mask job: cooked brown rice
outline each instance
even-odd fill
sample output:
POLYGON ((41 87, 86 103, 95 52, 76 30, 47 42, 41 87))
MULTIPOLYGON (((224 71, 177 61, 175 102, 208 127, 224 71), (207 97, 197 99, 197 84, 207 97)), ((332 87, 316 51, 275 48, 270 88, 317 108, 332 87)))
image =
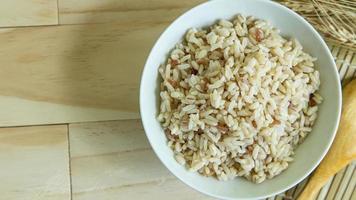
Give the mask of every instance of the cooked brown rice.
POLYGON ((163 79, 160 88, 161 103, 158 119, 162 124, 168 139, 168 144, 172 149, 177 162, 185 166, 191 171, 196 171, 206 176, 214 176, 221 180, 227 180, 242 176, 256 183, 260 183, 281 173, 293 159, 294 149, 311 130, 317 116, 318 104, 322 102, 322 97, 316 93, 320 84, 319 73, 314 67, 315 58, 302 51, 302 46, 296 39, 290 40, 281 36, 278 31, 265 21, 239 15, 231 21, 222 20, 206 29, 191 28, 186 34, 184 40, 173 49, 165 65, 160 66, 159 71, 163 79))

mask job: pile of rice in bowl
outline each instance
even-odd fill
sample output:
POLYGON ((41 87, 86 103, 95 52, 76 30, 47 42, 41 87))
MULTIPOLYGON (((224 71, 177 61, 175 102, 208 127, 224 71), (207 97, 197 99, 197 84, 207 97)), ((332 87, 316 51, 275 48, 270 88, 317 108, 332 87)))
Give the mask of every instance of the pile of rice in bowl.
POLYGON ((318 104, 322 102, 322 97, 316 93, 320 85, 319 72, 314 67, 315 58, 304 52, 300 43, 296 40, 289 40, 281 36, 278 30, 272 27, 268 22, 250 17, 245 18, 239 14, 233 21, 222 20, 206 29, 191 28, 186 34, 184 40, 173 49, 166 63, 159 68, 159 72, 163 79, 160 86, 160 93, 161 101, 158 119, 161 123, 168 139, 168 145, 172 148, 176 161, 191 171, 196 171, 205 176, 213 176, 221 180, 233 179, 238 176, 242 176, 256 183, 260 183, 281 173, 293 159, 294 149, 312 129, 314 123, 317 117, 318 104))

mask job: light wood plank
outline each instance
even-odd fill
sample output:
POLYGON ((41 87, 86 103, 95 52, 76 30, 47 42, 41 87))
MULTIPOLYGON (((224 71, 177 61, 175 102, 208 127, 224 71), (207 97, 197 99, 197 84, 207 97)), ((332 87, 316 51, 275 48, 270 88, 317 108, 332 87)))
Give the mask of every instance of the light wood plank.
POLYGON ((128 152, 138 150, 149 150, 150 146, 147 140, 140 120, 120 120, 122 121, 110 122, 106 122, 75 124, 70 124, 69 127, 70 131, 71 153, 71 157, 75 159, 77 158, 94 156, 99 155, 109 155, 113 153, 128 152))
POLYGON ((194 191, 190 188, 182 183, 177 179, 167 179, 169 180, 156 181, 129 186, 117 188, 110 188, 90 193, 85 192, 83 193, 76 194, 73 196, 73 200, 126 200, 130 199, 135 200, 163 199, 176 200, 206 200, 213 199, 202 194, 194 191))
POLYGON ((75 158, 71 158, 72 187, 74 195, 77 193, 88 192, 92 192, 94 193, 99 190, 104 190, 107 188, 122 187, 149 182, 170 179, 174 178, 164 167, 155 156, 151 149, 147 149, 143 150, 130 150, 133 152, 122 152, 112 153, 105 155, 94 155, 89 157, 75 158))
POLYGON ((1 199, 11 200, 26 199, 66 200, 70 199, 69 157, 68 152, 67 125, 58 125, 56 126, 44 126, 32 127, 10 128, 4 128, 0 129, 0 158, 1 162, 0 179, 0 189, 1 199))
POLYGON ((0 115, 0 126, 4 127, 7 126, 19 126, 41 124, 54 124, 59 123, 59 124, 71 122, 92 121, 96 121, 116 119, 132 119, 139 118, 139 113, 135 112, 107 109, 93 108, 75 105, 76 106, 57 103, 53 103, 42 101, 35 100, 31 100, 23 99, 26 97, 16 97, 0 96, 0 109, 4 115, 0 115))
POLYGON ((141 124, 138 120, 128 120, 126 121, 117 121, 101 123, 94 123, 72 124, 69 127, 70 139, 71 161, 72 187, 74 200, 83 199, 152 199, 170 196, 174 199, 181 199, 187 197, 190 199, 206 198, 203 195, 189 188, 182 183, 177 181, 160 162, 154 154, 146 140, 141 124))
POLYGON ((58 24, 58 11, 57 0, 1 0, 0 13, 0 27, 28 26, 49 25, 54 25, 58 24))
POLYGON ((118 24, 96 24, 94 25, 69 25, 65 26, 4 29, 0 30, 0 39, 2 43, 0 50, 0 60, 7 65, 1 66, 2 77, 0 84, 0 98, 3 115, 0 116, 0 126, 74 122, 83 121, 95 121, 112 120, 139 117, 138 110, 138 94, 140 74, 146 57, 154 41, 167 24, 150 24, 138 25, 134 24, 125 26, 118 24), (43 105, 49 112, 41 111, 43 105), (26 109, 26 112, 21 112, 18 108, 26 109))
POLYGON ((112 22, 118 22, 128 24, 147 23, 170 22, 176 18, 182 13, 200 3, 204 2, 206 0, 183 0, 177 1, 155 0, 146 1, 138 0, 99 0, 59 0, 59 10, 60 24, 78 24, 112 22))

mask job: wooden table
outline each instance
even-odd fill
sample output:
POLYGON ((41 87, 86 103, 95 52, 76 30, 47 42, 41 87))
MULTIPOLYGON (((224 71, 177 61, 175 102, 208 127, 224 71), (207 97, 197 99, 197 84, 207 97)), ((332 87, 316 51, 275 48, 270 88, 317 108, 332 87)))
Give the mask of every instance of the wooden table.
MULTIPOLYGON (((159 0, 2 0, 0 6, 0 76, 0 158, 1 162, 0 181, 0 198, 8 200, 17 199, 63 200, 150 199, 212 199, 193 190, 173 177, 158 160, 152 151, 146 139, 139 119, 138 104, 139 77, 146 57, 153 43, 168 24, 176 17, 203 0, 183 0, 177 1, 159 0)), ((354 163, 335 176, 321 192, 318 199, 356 199, 356 175, 354 163)), ((331 44, 330 47, 337 61, 341 77, 345 83, 355 75, 355 68, 348 65, 356 65, 356 57, 354 52, 331 44)), ((298 186, 272 199, 280 199, 298 195, 306 181, 298 186)))

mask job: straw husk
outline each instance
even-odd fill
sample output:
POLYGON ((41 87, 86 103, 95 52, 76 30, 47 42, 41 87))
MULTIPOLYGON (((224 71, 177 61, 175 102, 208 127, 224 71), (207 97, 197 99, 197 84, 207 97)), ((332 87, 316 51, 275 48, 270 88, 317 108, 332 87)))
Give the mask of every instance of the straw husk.
POLYGON ((353 50, 356 50, 356 6, 356 1, 348 0, 301 0, 297 1, 293 0, 278 0, 276 1, 290 8, 295 11, 301 15, 315 27, 324 37, 329 43, 333 43, 337 45, 343 45, 343 46, 353 50))

